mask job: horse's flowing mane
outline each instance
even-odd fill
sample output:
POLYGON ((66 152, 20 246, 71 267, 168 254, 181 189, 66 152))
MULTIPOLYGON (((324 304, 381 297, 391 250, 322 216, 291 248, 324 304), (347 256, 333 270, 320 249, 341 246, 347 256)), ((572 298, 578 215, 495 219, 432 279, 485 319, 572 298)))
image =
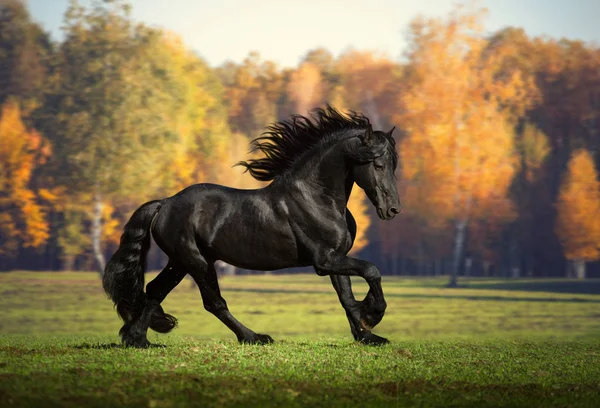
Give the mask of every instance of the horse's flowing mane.
POLYGON ((269 181, 291 168, 298 158, 306 152, 336 133, 354 129, 367 129, 370 125, 369 119, 365 116, 352 111, 344 115, 328 104, 325 109, 319 108, 312 110, 310 118, 298 114, 292 115, 290 119, 275 123, 267 127, 267 131, 252 141, 253 151, 260 150, 265 157, 240 162, 236 164, 245 167, 256 180, 269 181))

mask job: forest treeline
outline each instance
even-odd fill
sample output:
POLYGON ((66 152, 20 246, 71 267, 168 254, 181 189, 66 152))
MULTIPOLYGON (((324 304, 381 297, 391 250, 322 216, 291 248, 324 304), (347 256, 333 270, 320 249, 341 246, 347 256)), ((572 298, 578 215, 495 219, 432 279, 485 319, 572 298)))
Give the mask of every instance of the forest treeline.
MULTIPOLYGON (((363 193, 356 187, 349 205, 360 226, 355 252, 377 263, 384 274, 440 275, 521 276, 600 276, 600 188, 597 171, 600 163, 600 48, 576 40, 530 37, 521 28, 508 28, 485 35, 485 10, 460 5, 443 18, 416 17, 407 29, 408 48, 399 62, 377 52, 350 49, 336 57, 323 48, 308 51, 295 68, 282 68, 252 51, 241 64, 229 62, 212 68, 175 34, 132 20, 129 3, 119 0, 97 2, 87 9, 72 1, 64 17, 64 40, 57 42, 33 20, 21 0, 4 0, 0 4, 0 270, 98 270, 117 247, 122 227, 134 209, 147 200, 169 196, 195 182, 213 182, 241 188, 255 188, 263 185, 232 165, 251 156, 249 143, 271 123, 328 103, 341 110, 356 110, 368 116, 376 129, 387 130, 395 125, 400 164, 397 173, 403 212, 391 222, 378 221, 363 193)), ((158 250, 150 252, 149 268, 159 268, 164 260, 158 250)))

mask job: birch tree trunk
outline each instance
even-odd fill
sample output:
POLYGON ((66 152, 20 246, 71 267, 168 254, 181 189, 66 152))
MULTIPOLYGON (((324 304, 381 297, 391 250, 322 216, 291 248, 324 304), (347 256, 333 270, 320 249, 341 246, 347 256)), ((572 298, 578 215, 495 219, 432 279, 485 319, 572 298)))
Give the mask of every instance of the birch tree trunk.
POLYGON ((471 257, 467 257, 465 260, 465 275, 466 277, 470 277, 471 275, 471 273, 473 261, 471 257))
POLYGON ((575 259, 577 260, 573 260, 573 273, 575 278, 580 279, 585 279, 586 275, 586 264, 585 260, 581 259, 575 259))
POLYGON ((103 276, 106 262, 101 246, 102 228, 102 213, 104 205, 99 194, 95 192, 94 196, 92 225, 91 236, 93 254, 101 277, 103 276))

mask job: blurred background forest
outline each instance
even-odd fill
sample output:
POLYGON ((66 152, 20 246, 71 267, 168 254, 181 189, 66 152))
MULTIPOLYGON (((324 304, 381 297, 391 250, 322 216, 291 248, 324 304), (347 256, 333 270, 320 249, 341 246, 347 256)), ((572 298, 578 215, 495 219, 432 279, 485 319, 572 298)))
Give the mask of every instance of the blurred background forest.
MULTIPOLYGON (((361 191, 356 188, 349 206, 358 220, 359 236, 354 252, 378 265, 384 275, 448 275, 456 258, 461 276, 533 277, 600 277, 600 66, 600 48, 582 41, 528 36, 522 28, 506 28, 489 34, 485 29, 485 11, 474 5, 459 6, 442 18, 416 17, 406 30, 408 48, 400 62, 377 52, 349 49, 336 57, 325 48, 310 49, 295 67, 283 68, 251 51, 243 62, 211 66, 189 48, 177 34, 140 23, 131 17, 129 4, 123 1, 103 1, 84 8, 73 1, 64 16, 64 39, 57 41, 31 18, 26 3, 18 0, 1 0, 0 11, 0 270, 98 270, 117 247, 122 228, 132 211, 147 200, 169 196, 196 182, 212 182, 242 188, 256 188, 262 185, 233 164, 249 156, 249 142, 271 123, 328 103, 337 108, 365 113, 377 129, 387 130, 395 125, 400 162, 397 173, 403 212, 391 222, 380 222, 361 191)), ((154 248, 149 256, 149 269, 160 269, 165 258, 154 248)))

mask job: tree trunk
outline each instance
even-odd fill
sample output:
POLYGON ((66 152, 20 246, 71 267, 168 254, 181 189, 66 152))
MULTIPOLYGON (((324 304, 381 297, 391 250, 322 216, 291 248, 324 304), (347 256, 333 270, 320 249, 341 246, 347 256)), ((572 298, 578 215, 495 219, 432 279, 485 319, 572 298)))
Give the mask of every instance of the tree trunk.
POLYGON ((64 255, 63 257, 63 261, 62 270, 65 271, 72 271, 74 270, 73 266, 74 266, 75 259, 75 255, 64 255))
POLYGON ((487 277, 489 276, 490 262, 484 260, 483 262, 482 271, 482 275, 483 277, 487 277))
POLYGON ((509 265, 510 263, 509 269, 510 273, 509 277, 514 278, 519 278, 521 275, 521 267, 520 263, 521 259, 520 254, 520 249, 519 245, 518 238, 514 237, 516 238, 510 240, 509 249, 509 265))
POLYGON ((391 274, 394 275, 398 275, 398 256, 397 252, 394 251, 391 255, 391 274))
POLYGON ((418 250, 418 262, 417 275, 419 276, 423 276, 424 274, 424 252, 423 245, 422 241, 419 245, 418 250))
POLYGON ((585 279, 586 275, 586 264, 585 260, 581 259, 576 259, 578 260, 573 260, 573 273, 575 278, 580 279, 585 279))
POLYGON ((101 248, 102 228, 102 213, 104 205, 99 194, 95 192, 94 197, 92 226, 91 237, 93 254, 101 277, 103 276, 106 262, 101 248))
POLYGON ((465 275, 466 277, 470 277, 471 275, 472 266, 473 262, 471 257, 467 257, 465 260, 465 275))
POLYGON ((466 228, 467 224, 467 220, 456 220, 456 232, 454 246, 453 262, 451 272, 450 280, 447 287, 457 287, 457 278, 464 244, 466 228))

